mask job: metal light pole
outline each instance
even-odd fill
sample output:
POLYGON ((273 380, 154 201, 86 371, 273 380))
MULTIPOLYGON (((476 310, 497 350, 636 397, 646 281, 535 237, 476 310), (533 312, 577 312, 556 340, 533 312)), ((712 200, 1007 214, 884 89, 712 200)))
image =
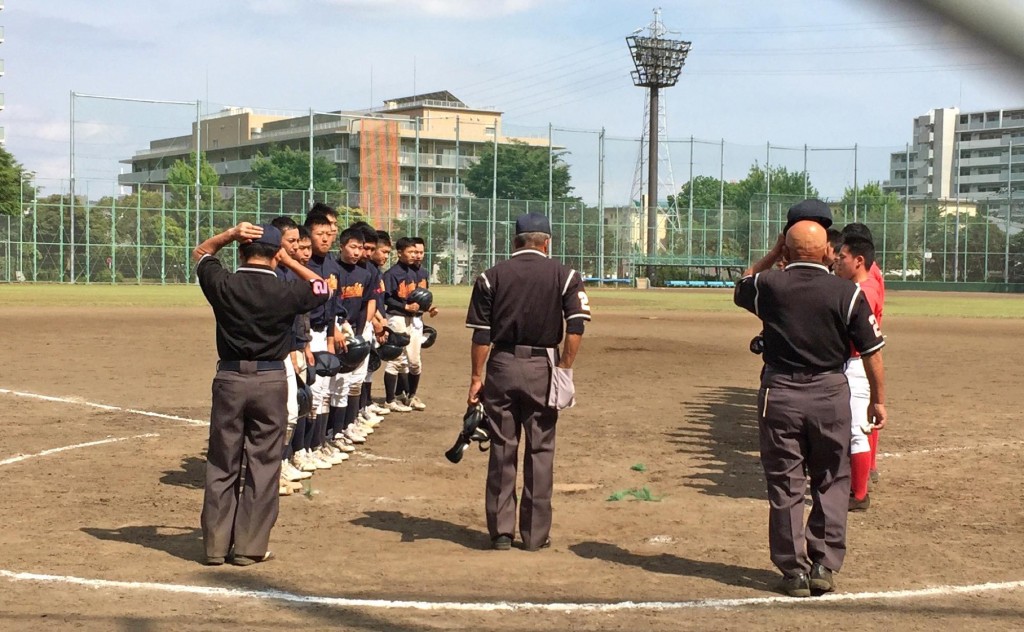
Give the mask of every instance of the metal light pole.
POLYGON ((635 86, 648 88, 649 101, 648 174, 647 219, 647 257, 654 257, 657 253, 658 227, 657 208, 659 129, 658 103, 660 89, 673 86, 677 83, 687 56, 691 48, 691 41, 665 39, 666 30, 660 19, 660 9, 654 9, 654 21, 649 25, 646 35, 631 35, 626 39, 635 67, 631 74, 635 86))

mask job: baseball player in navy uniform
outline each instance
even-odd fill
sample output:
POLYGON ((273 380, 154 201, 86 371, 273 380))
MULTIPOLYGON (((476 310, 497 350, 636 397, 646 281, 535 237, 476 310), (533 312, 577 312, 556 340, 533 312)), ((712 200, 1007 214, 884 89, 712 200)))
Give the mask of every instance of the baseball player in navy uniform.
POLYGON ((269 536, 279 511, 278 485, 280 474, 282 445, 287 422, 285 361, 289 352, 295 316, 325 304, 331 295, 328 285, 319 276, 296 262, 280 247, 281 231, 270 225, 257 226, 244 222, 204 241, 193 252, 199 283, 216 316, 216 337, 219 360, 213 388, 203 510, 201 520, 207 565, 219 565, 230 559, 234 565, 244 566, 270 559, 269 536), (242 262, 236 273, 228 272, 215 256, 224 246, 237 240, 242 262), (292 270, 300 279, 281 283, 273 271, 280 264, 292 270), (244 463, 245 479, 241 481, 244 463))
MULTIPOLYGON (((363 260, 364 236, 362 230, 349 228, 341 232, 338 239, 340 247, 339 264, 340 269, 335 312, 339 314, 335 334, 335 346, 340 349, 345 348, 348 340, 360 335, 364 330, 375 303, 375 298, 371 272, 359 263, 363 260)), ((358 390, 356 400, 350 400, 351 390, 361 388, 362 375, 358 375, 358 383, 351 372, 339 374, 332 380, 331 401, 328 435, 333 440, 347 441, 356 444, 365 443, 366 435, 372 433, 372 429, 355 423, 358 417, 358 390)))
MULTIPOLYGON (((311 387, 313 398, 313 406, 306 429, 305 444, 306 459, 316 465, 317 469, 327 469, 345 460, 335 450, 325 447, 331 396, 331 380, 322 378, 316 380, 311 387)), ((337 288, 340 269, 336 259, 329 253, 334 241, 334 232, 328 215, 318 210, 311 210, 304 222, 311 234, 312 256, 307 264, 308 268, 326 280, 332 290, 337 288)), ((310 311, 310 349, 312 353, 323 352, 335 353, 336 300, 310 311)))
MULTIPOLYGON (((379 281, 375 308, 374 321, 382 328, 387 326, 383 273, 392 249, 392 242, 390 236, 386 231, 377 230, 377 245, 370 257, 370 264, 376 268, 379 281)), ((364 380, 361 403, 363 409, 381 418, 393 411, 374 402, 372 398, 372 381, 374 372, 369 370, 364 380)))

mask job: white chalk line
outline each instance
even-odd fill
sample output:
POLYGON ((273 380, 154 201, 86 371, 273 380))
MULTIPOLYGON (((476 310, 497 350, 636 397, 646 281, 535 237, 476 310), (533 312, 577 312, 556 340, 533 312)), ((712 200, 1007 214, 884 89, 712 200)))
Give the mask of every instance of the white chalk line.
POLYGON ((136 409, 96 403, 85 401, 79 398, 50 396, 27 392, 23 392, 0 388, 0 394, 7 394, 50 402, 64 403, 81 405, 109 411, 122 412, 157 418, 183 422, 192 425, 208 426, 210 422, 200 420, 136 409))
POLYGON ((15 582, 53 583, 79 585, 93 588, 119 590, 146 590, 220 598, 269 600, 306 605, 316 605, 346 608, 397 609, 492 612, 499 611, 594 612, 609 612, 639 610, 731 609, 760 606, 814 606, 833 602, 893 600, 947 596, 1019 589, 1024 587, 1024 581, 1018 581, 957 586, 947 585, 921 589, 892 591, 830 594, 810 599, 778 596, 746 598, 703 599, 684 601, 639 601, 575 603, 498 602, 456 602, 403 600, 367 599, 304 595, 278 590, 260 590, 144 582, 132 582, 83 578, 79 577, 17 572, 0 569, 0 576, 15 582))
POLYGON ((38 453, 14 456, 0 461, 0 466, 3 466, 31 459, 71 450, 125 441, 142 438, 159 437, 158 433, 148 433, 127 437, 111 438, 44 450, 38 453))

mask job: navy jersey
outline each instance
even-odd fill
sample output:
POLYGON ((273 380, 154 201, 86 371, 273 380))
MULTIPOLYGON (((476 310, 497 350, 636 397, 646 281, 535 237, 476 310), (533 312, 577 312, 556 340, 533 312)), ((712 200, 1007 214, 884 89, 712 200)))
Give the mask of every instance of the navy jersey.
POLYGON ((366 264, 366 266, 373 276, 374 298, 376 304, 375 308, 377 312, 383 315, 385 311, 385 290, 383 278, 383 273, 378 265, 369 260, 366 264))
POLYGON ((427 287, 425 278, 421 281, 419 268, 399 262, 384 273, 385 303, 387 313, 393 315, 411 316, 412 314, 404 309, 409 294, 418 287, 427 287))
MULTIPOLYGON (((335 283, 339 280, 341 269, 336 259, 330 256, 321 257, 314 255, 305 266, 330 283, 330 277, 333 276, 335 283)), ((326 328, 330 334, 333 329, 336 301, 332 300, 322 306, 316 308, 309 312, 311 329, 322 331, 326 328)))
POLYGON ((372 273, 365 267, 358 264, 349 264, 342 262, 339 265, 340 271, 338 283, 336 305, 336 314, 340 317, 344 315, 344 319, 351 325, 356 335, 360 335, 366 323, 366 308, 370 300, 374 300, 376 288, 373 283, 372 273))

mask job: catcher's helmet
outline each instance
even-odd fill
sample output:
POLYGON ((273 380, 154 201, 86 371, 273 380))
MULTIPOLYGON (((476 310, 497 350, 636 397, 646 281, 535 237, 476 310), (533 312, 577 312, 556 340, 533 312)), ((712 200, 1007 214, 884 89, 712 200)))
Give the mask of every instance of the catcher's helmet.
POLYGON ((346 349, 337 355, 341 365, 341 373, 348 373, 353 371, 358 368, 363 361, 369 356, 371 349, 371 344, 362 337, 356 336, 349 338, 346 342, 346 349))
POLYGON ((372 348, 369 357, 368 370, 370 373, 374 372, 380 368, 382 362, 377 350, 377 348, 372 348))
POLYGON ((389 328, 385 328, 388 333, 387 340, 377 348, 377 353, 381 361, 392 361, 398 359, 410 341, 410 337, 408 334, 394 331, 389 328))
POLYGON ((314 352, 315 361, 314 370, 318 376, 330 377, 338 374, 341 369, 341 364, 338 357, 326 351, 314 352))
POLYGON ((428 325, 424 325, 422 335, 422 339, 421 348, 430 348, 436 341, 438 333, 436 329, 428 325))
POLYGON ((426 312, 430 310, 432 303, 432 294, 427 288, 416 288, 411 292, 407 298, 407 303, 414 303, 418 304, 420 312, 426 312))
POLYGON ((307 416, 311 412, 313 399, 311 390, 309 386, 296 376, 296 384, 297 388, 296 395, 299 417, 307 416))

